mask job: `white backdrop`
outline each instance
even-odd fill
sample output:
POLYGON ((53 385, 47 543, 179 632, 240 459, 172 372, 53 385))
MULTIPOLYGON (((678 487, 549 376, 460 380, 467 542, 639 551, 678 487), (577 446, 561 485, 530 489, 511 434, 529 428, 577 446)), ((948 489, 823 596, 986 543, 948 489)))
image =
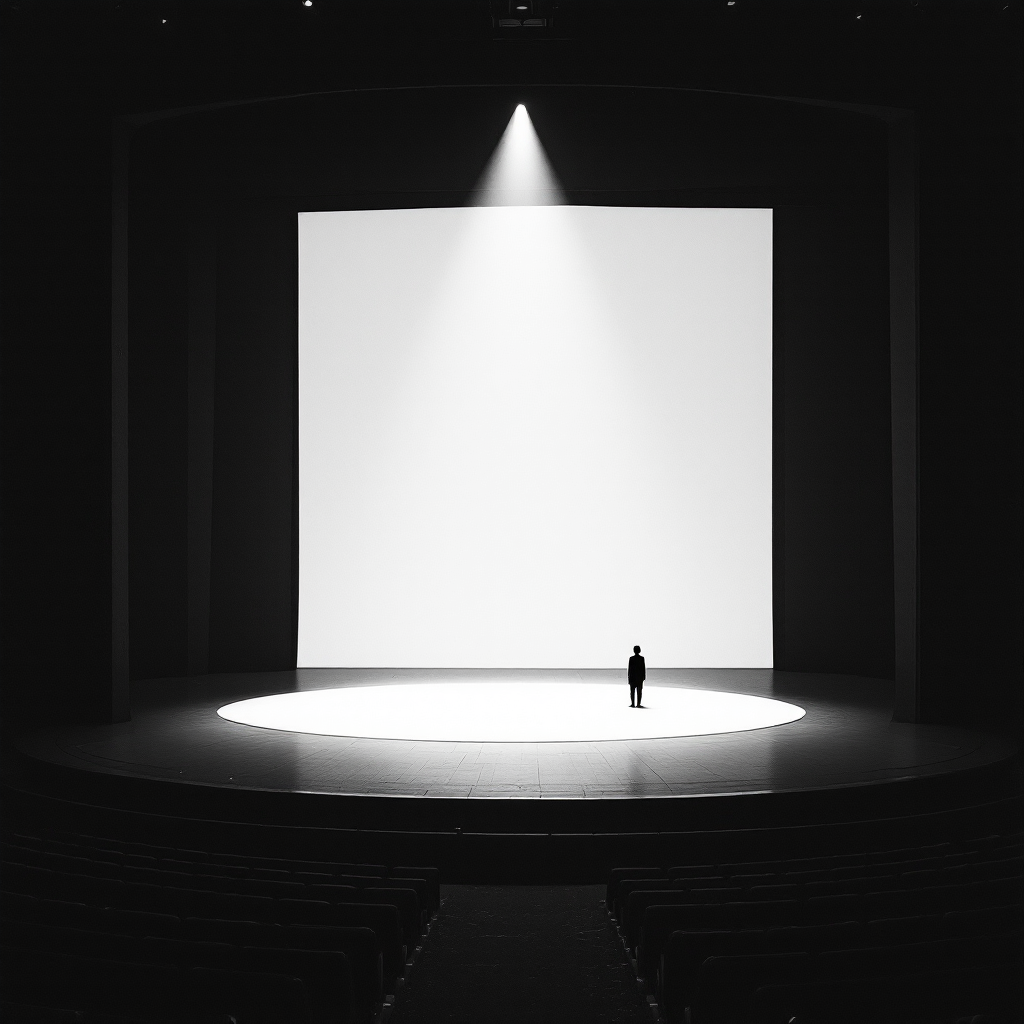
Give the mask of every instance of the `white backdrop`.
POLYGON ((300 667, 613 667, 622 665, 638 643, 652 666, 770 667, 772 663, 771 513, 772 211, 547 206, 326 212, 299 214, 300 667))

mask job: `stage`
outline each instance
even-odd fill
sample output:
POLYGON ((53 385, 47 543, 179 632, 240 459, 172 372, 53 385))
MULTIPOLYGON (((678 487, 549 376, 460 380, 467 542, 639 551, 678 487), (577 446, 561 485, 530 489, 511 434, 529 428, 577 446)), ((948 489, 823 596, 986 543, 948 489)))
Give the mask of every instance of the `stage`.
MULTIPOLYGON (((64 727, 26 736, 18 746, 33 758, 89 772, 225 788, 356 796, 463 799, 591 800, 721 796, 828 789, 932 777, 990 764, 1008 755, 1011 747, 998 739, 965 729, 893 723, 890 682, 849 677, 761 670, 651 670, 647 685, 647 702, 660 686, 753 695, 799 705, 807 714, 786 724, 735 732, 648 739, 563 742, 461 742, 328 736, 255 727, 225 720, 216 713, 225 704, 263 695, 339 687, 468 680, 539 685, 536 714, 544 717, 543 680, 564 683, 609 682, 620 674, 610 670, 308 670, 151 681, 133 684, 131 722, 114 725, 64 727)), ((631 715, 628 687, 621 682, 622 717, 631 715)))
MULTIPOLYGON (((230 722, 217 712, 230 703, 258 696, 360 686, 464 682, 479 699, 483 687, 517 682, 539 694, 548 686, 610 684, 622 674, 608 671, 314 670, 147 681, 133 685, 132 721, 115 725, 69 725, 25 735, 16 743, 16 767, 8 770, 8 799, 31 806, 42 794, 86 831, 98 820, 121 833, 173 842, 180 817, 215 823, 225 849, 245 842, 246 828, 277 835, 282 848, 316 855, 326 841, 367 858, 442 865, 449 880, 599 880, 610 865, 635 861, 638 851, 674 850, 682 842, 720 857, 735 837, 758 829, 759 845, 791 841, 797 828, 802 848, 826 847, 839 834, 891 843, 900 833, 943 836, 1015 792, 1015 747, 1004 739, 963 728, 893 723, 891 683, 861 678, 763 670, 651 670, 644 694, 654 708, 660 687, 744 695, 784 702, 806 712, 785 724, 733 732, 665 738, 562 742, 465 742, 362 738, 292 732, 230 722)), ((648 712, 630 709, 624 680, 618 696, 624 722, 648 712)))

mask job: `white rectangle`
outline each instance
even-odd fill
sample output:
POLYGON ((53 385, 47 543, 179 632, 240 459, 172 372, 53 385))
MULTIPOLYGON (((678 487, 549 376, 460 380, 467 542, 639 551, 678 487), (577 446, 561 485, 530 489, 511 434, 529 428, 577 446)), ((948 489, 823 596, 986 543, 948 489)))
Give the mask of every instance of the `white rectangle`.
POLYGON ((772 214, 770 210, 567 207, 492 207, 299 214, 300 596, 298 666, 495 667, 621 667, 637 643, 652 665, 766 667, 772 665, 772 214))

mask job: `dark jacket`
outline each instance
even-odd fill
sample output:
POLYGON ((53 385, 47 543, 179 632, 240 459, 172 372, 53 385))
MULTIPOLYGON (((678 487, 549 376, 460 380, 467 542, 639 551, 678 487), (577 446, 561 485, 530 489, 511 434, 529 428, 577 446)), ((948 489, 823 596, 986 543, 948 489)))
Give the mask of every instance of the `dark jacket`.
POLYGON ((628 665, 628 680, 630 685, 636 685, 643 682, 646 676, 645 665, 645 658, 641 655, 634 655, 630 657, 628 665))

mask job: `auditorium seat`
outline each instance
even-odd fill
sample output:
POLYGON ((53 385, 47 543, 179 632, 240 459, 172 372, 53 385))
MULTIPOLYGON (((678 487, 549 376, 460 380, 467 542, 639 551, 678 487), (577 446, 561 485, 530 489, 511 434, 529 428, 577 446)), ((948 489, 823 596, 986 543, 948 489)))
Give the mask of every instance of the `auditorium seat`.
POLYGON ((338 873, 330 875, 303 873, 302 881, 306 884, 335 884, 353 886, 359 888, 381 884, 384 880, 384 875, 364 875, 348 873, 338 873))
POLYGON ((1020 877, 1024 870, 1024 861, 1019 857, 982 861, 971 865, 970 876, 972 880, 979 881, 988 879, 1020 877))
POLYGON ((251 868, 250 877, 256 879, 265 879, 275 881, 291 882, 291 872, 284 866, 277 867, 259 866, 255 866, 251 868))
POLYGON ((1024 925, 1024 911, 1019 903, 1007 905, 948 912, 943 916, 943 932, 950 937, 975 935, 998 934, 1019 929, 1024 925))
POLYGON ((331 903, 350 902, 357 900, 360 889, 356 886, 335 884, 315 884, 304 887, 304 896, 299 898, 327 901, 331 903))
POLYGON ((930 942, 791 954, 771 953, 712 956, 702 960, 694 987, 688 989, 666 975, 664 1004, 669 1021, 681 1020, 681 1000, 690 997, 690 1024, 720 1024, 748 1018, 756 991, 762 987, 783 985, 794 991, 815 983, 859 979, 863 988, 868 979, 887 979, 884 984, 874 984, 875 1008, 886 1005, 905 987, 907 978, 923 973, 967 971, 997 967, 1019 969, 1022 948, 1020 932, 1014 935, 965 940, 939 940, 930 942))
POLYGON ((169 904, 169 898, 164 887, 157 884, 137 882, 127 882, 125 886, 125 908, 155 912, 161 912, 166 910, 169 904))
POLYGON ((634 950, 639 941, 639 935, 644 913, 649 906, 662 905, 692 906, 693 902, 688 891, 670 889, 668 890, 643 890, 630 893, 621 912, 619 920, 619 928, 627 949, 634 950))
MULTIPOLYGON (((363 927, 371 929, 375 935, 382 955, 385 983, 392 986, 403 974, 406 962, 407 948, 402 939, 401 921, 397 908, 389 905, 345 903, 330 906, 330 913, 324 912, 322 920, 308 923, 319 929, 363 927)), ((301 922, 297 922, 293 927, 308 927, 301 922)), ((314 932, 306 932, 308 936, 314 932)))
MULTIPOLYGON (((663 965, 660 969, 657 988, 661 1010, 671 1020, 682 1020, 686 1007, 692 1007, 696 998, 702 964, 711 957, 739 957, 745 955, 767 955, 767 935, 764 929, 750 930, 725 930, 701 932, 676 932, 672 934, 663 954, 663 965)), ((800 954, 769 954, 775 958, 780 956, 791 957, 800 954)))
MULTIPOLYGON (((350 1024, 354 1014, 352 973, 346 954, 337 950, 311 950, 307 949, 246 947, 242 950, 239 958, 242 970, 260 975, 275 974, 295 977, 301 980, 308 994, 312 1017, 319 1024, 350 1024)), ((375 1009, 375 1005, 361 1008, 363 1018, 375 1009)))
POLYGON ((274 902, 275 918, 281 925, 300 924, 330 924, 334 922, 334 906, 326 900, 302 899, 285 898, 274 902))
POLYGON ((865 940, 863 945, 870 946, 895 945, 932 940, 943 935, 943 914, 927 914, 908 917, 896 917, 871 920, 864 925, 865 940))
POLYGON ((425 895, 420 897, 428 914, 432 916, 438 912, 440 904, 440 870, 432 867, 396 866, 389 871, 387 877, 393 879, 422 879, 425 883, 425 895))
POLYGON ((802 893, 802 887, 792 883, 783 883, 781 884, 760 884, 750 887, 747 895, 750 899, 761 900, 784 900, 799 899, 802 893))
POLYGON ((812 958, 809 953, 776 953, 709 957, 700 965, 693 988, 685 990, 686 1002, 679 1002, 684 996, 684 990, 678 990, 666 982, 664 1004, 668 1021, 672 1024, 685 1019, 685 1008, 689 1009, 688 1024, 729 1024, 746 1019, 754 992, 761 986, 774 983, 792 984, 806 980, 812 958))
POLYGON ((386 992, 394 992, 399 975, 386 967, 376 932, 367 927, 315 926, 296 925, 283 928, 273 935, 273 941, 254 943, 249 948, 338 952, 344 953, 350 965, 356 1005, 364 1010, 374 1010, 379 1008, 386 992))
POLYGON ((256 878, 246 878, 232 882, 237 887, 234 891, 250 895, 264 896, 276 899, 283 899, 288 898, 297 899, 305 897, 307 887, 299 883, 287 880, 256 878))
POLYGON ((192 877, 191 873, 187 873, 160 868, 156 861, 151 865, 144 866, 135 864, 126 864, 123 869, 122 876, 125 882, 132 882, 163 886, 172 886, 176 888, 190 888, 192 877))
POLYGON ((609 908, 617 921, 622 924, 624 908, 630 894, 635 891, 660 891, 672 887, 672 881, 663 874, 658 876, 649 878, 632 878, 620 880, 616 888, 614 899, 609 908))
MULTIPOLYGON (((720 888, 726 887, 727 879, 721 876, 714 875, 684 876, 670 876, 670 888, 693 890, 697 889, 720 888)), ((658 880, 653 880, 651 887, 663 888, 663 886, 655 884, 658 880)))
POLYGON ((291 874, 292 880, 306 885, 313 884, 329 884, 334 877, 333 872, 325 871, 294 870, 291 874))
POLYGON ((177 889, 167 888, 167 892, 172 904, 182 916, 233 918, 243 920, 274 921, 278 915, 278 905, 283 902, 268 897, 189 889, 177 889))
POLYGON ((692 902, 699 903, 718 904, 750 898, 741 887, 731 886, 716 886, 714 887, 692 887, 687 890, 692 902))
POLYGON ((123 962, 47 951, 22 949, 6 946, 0 949, 0 997, 4 1002, 41 1004, 63 1009, 141 1016, 153 1021, 164 1015, 169 1023, 179 1021, 187 1010, 181 976, 177 968, 123 962))
POLYGON ((225 1013, 237 1018, 241 1024, 314 1024, 314 1018, 307 990, 300 979, 279 974, 225 971, 203 968, 192 968, 188 973, 187 992, 193 1006, 201 1009, 205 1013, 225 1013))
POLYGON ((647 907, 642 920, 639 940, 635 951, 638 975, 649 983, 654 983, 660 968, 662 954, 670 936, 685 926, 693 930, 711 931, 716 930, 732 930, 732 921, 726 922, 718 908, 687 906, 681 916, 679 906, 665 905, 654 905, 647 907))
POLYGON ((359 891, 358 896, 359 902, 395 906, 399 911, 402 921, 404 942, 410 951, 418 945, 425 926, 416 892, 412 889, 384 887, 368 887, 359 891))
POLYGON ((15 920, 7 919, 4 923, 4 944, 13 947, 78 956, 92 956, 119 961, 130 961, 138 957, 139 947, 137 937, 46 924, 31 920, 15 920))
POLYGON ((139 956, 147 962, 173 965, 185 968, 199 966, 227 970, 236 970, 243 969, 240 961, 240 949, 234 944, 211 940, 191 941, 180 938, 168 938, 153 936, 145 936, 139 943, 139 956))
POLYGON ((99 930, 141 937, 148 936, 159 936, 172 939, 181 937, 181 921, 176 915, 115 908, 107 908, 103 911, 102 926, 99 930))
POLYGON ((894 985, 891 978, 877 977, 761 986, 753 995, 749 1017, 751 1024, 790 1024, 794 1021, 812 1021, 816 1024, 862 1024, 867 1020, 880 1024, 928 1024, 935 1021, 1019 1022, 1023 1014, 1019 971, 1003 967, 975 967, 949 970, 929 971, 905 975, 894 985))
POLYGON ((664 877, 666 873, 660 867, 639 867, 616 867, 610 871, 605 893, 605 906, 607 911, 614 914, 614 907, 620 882, 628 878, 638 879, 664 877))
POLYGON ((670 879, 683 878, 720 877, 717 866, 713 864, 702 864, 698 865, 674 865, 661 873, 670 879))
MULTIPOLYGON (((748 873, 734 873, 727 876, 728 884, 741 887, 745 889, 749 889, 755 886, 769 885, 777 883, 778 879, 777 872, 748 873)), ((720 884, 725 884, 725 878, 720 884)))

